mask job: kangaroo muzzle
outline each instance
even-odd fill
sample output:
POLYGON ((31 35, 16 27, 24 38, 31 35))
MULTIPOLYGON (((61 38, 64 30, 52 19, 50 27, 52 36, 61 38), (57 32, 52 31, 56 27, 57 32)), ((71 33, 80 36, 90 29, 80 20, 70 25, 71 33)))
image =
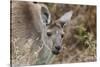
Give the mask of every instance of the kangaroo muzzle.
POLYGON ((55 40, 56 38, 55 42, 56 40, 54 47, 52 51, 53 54, 58 55, 59 54, 61 49, 62 39, 60 34, 57 30, 56 32, 56 36, 55 40))

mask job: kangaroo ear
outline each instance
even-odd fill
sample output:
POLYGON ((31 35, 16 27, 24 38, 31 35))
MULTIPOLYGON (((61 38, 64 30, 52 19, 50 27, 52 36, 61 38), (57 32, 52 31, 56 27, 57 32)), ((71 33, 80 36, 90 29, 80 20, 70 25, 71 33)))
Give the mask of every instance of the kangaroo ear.
POLYGON ((63 26, 64 24, 71 20, 71 18, 73 13, 72 9, 71 11, 67 12, 57 20, 60 22, 60 23, 63 28, 63 26))
POLYGON ((49 24, 51 20, 51 15, 47 7, 45 6, 47 5, 42 5, 41 12, 42 19, 45 24, 49 24))

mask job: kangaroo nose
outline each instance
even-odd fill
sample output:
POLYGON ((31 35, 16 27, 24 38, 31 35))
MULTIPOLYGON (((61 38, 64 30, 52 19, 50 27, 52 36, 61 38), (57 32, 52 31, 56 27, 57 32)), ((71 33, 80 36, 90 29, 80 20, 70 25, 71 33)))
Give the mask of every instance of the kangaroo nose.
POLYGON ((55 47, 52 51, 53 54, 58 55, 60 52, 61 46, 55 46, 55 47))
POLYGON ((59 50, 61 49, 61 46, 55 46, 56 49, 59 50))

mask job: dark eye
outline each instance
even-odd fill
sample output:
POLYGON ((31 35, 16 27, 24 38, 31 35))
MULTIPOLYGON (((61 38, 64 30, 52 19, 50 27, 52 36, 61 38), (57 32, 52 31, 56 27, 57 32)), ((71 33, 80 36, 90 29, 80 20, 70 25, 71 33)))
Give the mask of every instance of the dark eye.
POLYGON ((64 36, 64 34, 62 34, 61 37, 62 39, 64 36))
POLYGON ((51 32, 47 32, 47 36, 51 37, 50 36, 53 34, 51 32))
POLYGON ((37 4, 37 2, 32 2, 35 4, 37 4))

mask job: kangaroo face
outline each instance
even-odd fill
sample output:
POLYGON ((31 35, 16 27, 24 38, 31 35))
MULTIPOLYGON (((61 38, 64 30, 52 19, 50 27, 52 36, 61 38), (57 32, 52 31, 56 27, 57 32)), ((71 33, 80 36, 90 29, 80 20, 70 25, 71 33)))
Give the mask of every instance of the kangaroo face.
POLYGON ((61 50, 62 42, 64 35, 64 33, 63 28, 66 23, 66 22, 70 21, 71 17, 73 12, 71 11, 70 11, 66 13, 57 20, 52 23, 49 25, 48 26, 47 31, 47 35, 49 39, 51 39, 53 44, 52 49, 52 53, 56 55, 59 54, 60 50, 61 50))
POLYGON ((59 51, 60 51, 63 38, 64 34, 63 30, 60 25, 58 25, 55 23, 49 26, 47 32, 47 36, 52 40, 53 44, 52 49, 52 53, 57 55, 58 53, 59 55, 59 51))

